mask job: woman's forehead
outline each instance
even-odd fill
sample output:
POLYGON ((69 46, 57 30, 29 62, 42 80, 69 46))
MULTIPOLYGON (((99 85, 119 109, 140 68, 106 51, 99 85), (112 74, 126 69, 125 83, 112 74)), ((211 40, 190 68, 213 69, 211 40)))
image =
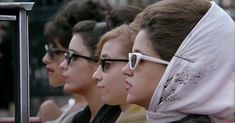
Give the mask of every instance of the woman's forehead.
POLYGON ((104 44, 101 52, 101 56, 105 56, 106 55, 111 57, 114 56, 121 56, 123 55, 122 50, 123 52, 122 40, 121 42, 119 38, 114 38, 112 39, 111 39, 104 44))
POLYGON ((74 35, 71 40, 69 47, 70 50, 73 50, 81 54, 86 55, 90 55, 90 54, 89 50, 85 44, 84 45, 83 38, 79 35, 74 35))

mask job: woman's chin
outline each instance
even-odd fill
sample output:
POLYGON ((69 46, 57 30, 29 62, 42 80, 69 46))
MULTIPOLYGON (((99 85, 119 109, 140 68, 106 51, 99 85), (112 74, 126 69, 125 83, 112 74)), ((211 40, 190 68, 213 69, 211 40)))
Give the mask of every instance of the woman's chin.
POLYGON ((67 84, 65 84, 63 89, 64 89, 65 92, 74 93, 75 91, 75 89, 69 85, 67 84))

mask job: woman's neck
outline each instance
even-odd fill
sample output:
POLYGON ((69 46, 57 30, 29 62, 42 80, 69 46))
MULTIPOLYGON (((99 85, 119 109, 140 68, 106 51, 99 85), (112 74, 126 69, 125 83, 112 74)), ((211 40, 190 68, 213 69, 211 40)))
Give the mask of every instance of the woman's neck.
POLYGON ((75 94, 77 95, 73 95, 74 100, 75 99, 77 106, 82 108, 83 107, 84 107, 88 104, 86 99, 81 95, 79 94, 75 94))
POLYGON ((96 87, 96 86, 92 88, 84 94, 85 99, 86 98, 89 108, 91 112, 91 116, 90 121, 91 123, 95 117, 100 109, 104 104, 103 100, 101 99, 99 93, 98 95, 98 91, 96 87))
POLYGON ((120 107, 122 112, 125 112, 131 105, 132 104, 124 103, 126 104, 121 104, 120 107))

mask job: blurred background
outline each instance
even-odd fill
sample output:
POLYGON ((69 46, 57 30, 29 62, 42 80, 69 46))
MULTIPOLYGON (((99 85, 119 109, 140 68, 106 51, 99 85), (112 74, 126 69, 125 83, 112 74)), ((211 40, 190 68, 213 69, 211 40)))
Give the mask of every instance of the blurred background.
MULTIPOLYGON (((32 10, 29 14, 29 24, 30 58, 30 112, 31 116, 36 116, 40 105, 44 100, 51 99, 55 100, 61 106, 65 104, 67 99, 69 98, 66 93, 63 92, 62 88, 54 88, 50 87, 48 82, 47 73, 43 64, 41 60, 45 53, 44 48, 45 40, 46 40, 43 36, 44 25, 57 11, 59 7, 70 0, 62 1, 64 0, 0 0, 0 2, 35 2, 32 10)), ((14 62, 16 58, 15 53, 14 55, 15 45, 14 39, 16 36, 16 26, 15 22, 11 21, 0 21, 0 117, 10 117, 14 116, 14 97, 15 73, 16 67, 14 62)), ((133 5, 138 6, 144 8, 148 5, 158 1, 159 0, 98 0, 102 3, 108 3, 112 6, 133 5)), ((233 19, 235 19, 235 0, 214 0, 230 14, 233 19)), ((84 0, 78 0, 82 2, 86 0, 84 0)))

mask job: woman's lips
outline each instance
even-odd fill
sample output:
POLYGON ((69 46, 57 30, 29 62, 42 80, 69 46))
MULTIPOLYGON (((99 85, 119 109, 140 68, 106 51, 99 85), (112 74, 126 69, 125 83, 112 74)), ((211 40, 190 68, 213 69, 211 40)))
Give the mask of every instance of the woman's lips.
POLYGON ((127 91, 132 87, 132 83, 131 85, 127 80, 125 81, 126 85, 126 89, 127 91))
POLYGON ((106 92, 105 91, 105 87, 101 85, 96 85, 97 89, 98 87, 99 92, 101 95, 101 96, 105 94, 106 92))
POLYGON ((47 69, 48 73, 54 73, 56 71, 54 69, 48 68, 47 69))
POLYGON ((99 88, 104 88, 104 86, 98 85, 96 86, 99 88))
POLYGON ((68 79, 69 77, 63 74, 62 77, 62 78, 64 82, 68 82, 68 79))

